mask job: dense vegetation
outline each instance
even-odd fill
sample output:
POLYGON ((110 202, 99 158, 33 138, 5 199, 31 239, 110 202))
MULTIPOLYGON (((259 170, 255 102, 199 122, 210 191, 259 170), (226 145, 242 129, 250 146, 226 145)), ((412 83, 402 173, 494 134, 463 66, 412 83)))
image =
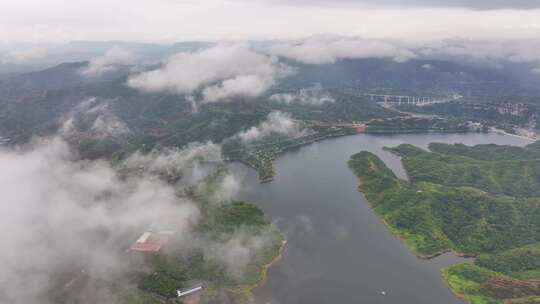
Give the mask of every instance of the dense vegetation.
POLYGON ((540 241, 540 170, 538 163, 539 144, 535 143, 524 148, 504 146, 486 145, 471 147, 460 145, 430 144, 431 153, 410 145, 402 145, 388 150, 400 155, 411 180, 407 181, 398 179, 377 156, 368 152, 361 152, 351 157, 349 165, 361 181, 359 187, 375 210, 385 221, 394 233, 398 234, 420 256, 429 257, 451 250, 478 257, 475 264, 458 265, 444 270, 444 275, 452 289, 474 303, 500 303, 504 300, 520 300, 516 303, 535 303, 540 295, 540 253, 538 245, 540 241))
POLYGON ((381 119, 374 120, 370 122, 366 132, 373 133, 418 133, 425 132, 456 133, 466 132, 469 131, 469 127, 465 121, 458 119, 427 118, 412 117, 404 117, 406 118, 381 119))
POLYGON ((540 196, 540 147, 537 143, 524 148, 506 146, 486 145, 477 146, 473 148, 462 145, 453 145, 433 144, 429 147, 435 154, 409 145, 403 145, 390 150, 402 156, 404 165, 412 181, 427 181, 450 186, 472 186, 493 194, 503 194, 518 197, 529 197, 540 196))
POLYGON ((489 254, 481 255, 477 258, 476 263, 478 266, 490 269, 503 274, 521 279, 537 278, 540 277, 540 243, 529 245, 494 254, 489 254))

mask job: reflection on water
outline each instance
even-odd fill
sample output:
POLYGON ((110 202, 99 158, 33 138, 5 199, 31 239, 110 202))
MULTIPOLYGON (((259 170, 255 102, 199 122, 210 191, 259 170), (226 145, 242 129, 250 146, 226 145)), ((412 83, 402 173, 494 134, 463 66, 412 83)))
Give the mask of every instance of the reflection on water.
POLYGON ((258 302, 286 304, 299 303, 351 303, 450 304, 463 302, 452 295, 440 276, 440 268, 466 260, 447 254, 430 261, 419 260, 397 239, 389 233, 385 226, 371 211, 362 194, 358 192, 356 179, 345 163, 351 155, 362 150, 374 152, 401 178, 406 178, 400 159, 391 153, 381 150, 385 146, 395 146, 406 142, 425 148, 430 142, 462 143, 470 145, 485 143, 524 145, 531 143, 518 138, 494 134, 423 134, 416 135, 382 136, 360 135, 327 140, 286 153, 275 163, 277 175, 273 183, 258 185, 256 172, 240 164, 231 164, 231 171, 244 180, 240 199, 257 203, 278 226, 289 242, 280 263, 271 268, 267 284, 256 292, 258 302), (384 289, 386 296, 380 294, 384 289))

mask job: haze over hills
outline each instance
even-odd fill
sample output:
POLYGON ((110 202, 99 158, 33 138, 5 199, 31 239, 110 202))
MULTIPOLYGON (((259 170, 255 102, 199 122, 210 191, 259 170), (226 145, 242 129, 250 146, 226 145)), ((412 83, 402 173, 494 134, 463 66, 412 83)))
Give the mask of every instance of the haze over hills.
MULTIPOLYGON (((171 124, 175 117, 189 119, 204 115, 207 108, 217 107, 230 108, 238 104, 249 104, 243 114, 267 114, 270 110, 291 109, 291 104, 270 102, 270 97, 275 94, 294 93, 317 85, 337 96, 337 103, 315 105, 294 103, 300 109, 310 109, 345 106, 344 102, 354 101, 362 109, 354 116, 333 117, 344 121, 364 120, 384 116, 380 107, 365 100, 364 94, 371 93, 422 96, 441 96, 458 93, 467 97, 483 96, 488 98, 496 96, 534 96, 538 94, 539 86, 522 82, 511 68, 478 64, 473 65, 449 60, 412 59, 402 62, 384 58, 340 59, 333 63, 309 64, 281 58, 281 62, 291 70, 283 79, 276 80, 256 96, 233 96, 225 98, 225 102, 201 104, 200 114, 190 110, 192 93, 176 93, 165 89, 153 92, 145 92, 128 85, 129 78, 146 70, 152 70, 160 65, 135 65, 135 59, 109 58, 110 62, 99 63, 99 56, 97 66, 92 68, 104 70, 95 75, 84 74, 94 63, 90 61, 65 63, 46 69, 10 77, 0 81, 2 104, 2 116, 10 119, 3 121, 2 134, 9 137, 38 133, 57 123, 77 105, 89 98, 96 98, 98 103, 108 103, 113 114, 119 117, 135 132, 144 123, 157 128, 160 120, 171 124), (121 60, 119 65, 114 60, 121 60), (23 112, 20 107, 28 109, 23 112)), ((124 43, 113 45, 113 50, 117 48, 134 57, 138 53, 165 53, 181 50, 191 53, 198 48, 208 46, 204 43, 179 44, 168 47, 124 43)), ((72 43, 72 49, 84 48, 90 45, 97 50, 104 50, 113 43, 72 43)), ((309 119, 309 115, 297 113, 304 119, 309 119)), ((240 130, 230 131, 229 136, 240 130)), ((240 124, 240 129, 248 127, 240 124)))
POLYGON ((267 42, 240 44, 182 43, 166 46, 144 44, 74 43, 75 49, 81 44, 105 51, 99 56, 80 62, 62 63, 47 69, 24 73, 1 80, 0 134, 14 143, 22 143, 36 135, 45 136, 61 132, 80 147, 82 155, 92 158, 107 157, 136 149, 142 145, 148 149, 156 146, 182 147, 193 141, 212 141, 233 147, 238 135, 262 123, 273 112, 291 113, 286 120, 311 134, 278 144, 279 140, 261 150, 255 145, 238 154, 239 148, 224 149, 229 158, 241 160, 256 168, 263 180, 272 177, 271 163, 278 151, 323 138, 357 132, 358 124, 366 124, 368 132, 464 131, 471 128, 470 122, 481 123, 481 128, 496 127, 511 132, 535 132, 537 120, 534 114, 539 93, 532 77, 527 83, 521 80, 532 71, 522 68, 526 65, 499 58, 503 65, 469 61, 447 55, 437 59, 431 59, 383 42, 374 42, 329 36, 328 50, 317 44, 320 38, 308 40, 302 44, 267 42), (400 105, 404 109, 388 107, 368 98, 367 94, 397 95, 432 99, 462 96, 462 100, 425 106, 400 105), (149 63, 139 54, 167 54, 173 50, 182 50, 149 63), (367 42, 369 47, 348 52, 336 49, 334 44, 352 48, 367 42), (410 118, 412 112, 441 115, 447 118, 410 118), (313 43, 318 46, 307 56, 297 54, 295 48, 313 48, 313 43), (493 111, 504 111, 513 107, 521 107, 521 111, 495 115, 493 111), (471 112, 463 110, 470 107, 481 110, 471 112))
POLYGON ((448 288, 472 304, 537 304, 540 296, 538 143, 524 143, 540 139, 540 5, 537 1, 423 0, 414 1, 284 0, 116 1, 0 0, 0 187, 3 191, 0 203, 0 265, 0 304, 68 304, 269 303, 399 302, 404 304, 461 303, 448 288), (354 181, 344 162, 353 148, 363 150, 348 162, 360 182, 360 189, 371 206, 355 204, 354 181), (491 144, 472 147, 431 143, 426 150, 408 143, 427 144, 432 137, 450 143, 483 141, 491 144), (423 264, 390 234, 399 235, 415 254, 430 259, 452 250, 460 253, 423 264), (456 255, 476 256, 475 262, 463 260, 456 255), (389 278, 388 268, 400 273, 389 278), (393 144, 384 151, 382 142, 393 144))

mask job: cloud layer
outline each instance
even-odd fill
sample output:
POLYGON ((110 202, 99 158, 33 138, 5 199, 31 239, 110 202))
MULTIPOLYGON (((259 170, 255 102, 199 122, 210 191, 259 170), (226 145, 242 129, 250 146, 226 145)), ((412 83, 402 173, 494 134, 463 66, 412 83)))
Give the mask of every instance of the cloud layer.
MULTIPOLYGON (((0 276, 0 302, 32 304, 47 303, 47 295, 51 288, 61 290, 64 286, 52 285, 61 282, 65 284, 82 272, 92 280, 114 280, 120 287, 127 260, 125 251, 144 229, 154 223, 173 223, 178 233, 189 234, 191 223, 196 222, 199 213, 194 204, 175 195, 175 189, 157 179, 135 175, 123 180, 107 163, 76 161, 66 144, 59 139, 38 142, 22 151, 0 151, 0 164, 3 169, 0 175, 0 186, 3 190, 3 198, 0 204, 0 236, 5 240, 0 247, 0 263, 4 266, 0 276)), ((102 294, 89 285, 81 288, 88 292, 88 299, 78 299, 78 303, 90 303, 103 302, 102 294)))
POLYGON ((88 66, 80 71, 84 75, 93 77, 102 75, 104 73, 115 70, 119 65, 132 65, 135 61, 135 57, 131 52, 118 46, 114 46, 105 52, 102 56, 94 58, 90 60, 88 66))
POLYGON ((414 53, 406 49, 398 47, 390 43, 382 41, 335 37, 325 37, 321 38, 315 37, 301 41, 293 41, 285 43, 273 45, 270 49, 270 53, 310 64, 314 64, 333 63, 340 59, 377 58, 390 58, 398 62, 406 61, 417 56, 414 53))
POLYGON ((83 101, 61 119, 61 123, 60 134, 65 137, 70 138, 74 136, 85 135, 90 135, 97 138, 116 137, 128 135, 131 131, 125 123, 110 110, 109 105, 106 101, 101 101, 94 97, 92 97, 83 101))
POLYGON ((474 40, 468 39, 452 39, 450 40, 435 41, 422 47, 420 51, 421 55, 429 56, 438 55, 471 57, 488 60, 506 60, 512 62, 540 62, 540 54, 536 51, 540 46, 540 39, 478 39, 474 40))
POLYGON ((266 137, 270 135, 275 134, 285 135, 291 137, 297 137, 303 134, 299 125, 291 118, 290 114, 278 111, 274 111, 269 114, 266 120, 256 127, 252 127, 246 131, 242 132, 238 135, 241 140, 245 143, 248 143, 266 137))
POLYGON ((189 179, 188 184, 192 185, 196 184, 205 178, 209 174, 200 167, 200 162, 213 163, 218 163, 222 162, 222 154, 220 146, 210 142, 204 143, 192 142, 182 149, 174 148, 166 148, 159 150, 154 150, 148 153, 136 152, 129 157, 124 162, 124 166, 129 169, 130 168, 144 169, 146 171, 163 176, 182 176, 182 179, 189 179))
POLYGON ((80 0, 67 3, 62 0, 48 0, 46 5, 37 0, 0 0, 0 41, 63 42, 76 40, 165 42, 207 40, 290 39, 324 33, 361 36, 367 38, 400 38, 409 40, 442 37, 540 37, 540 27, 537 21, 540 17, 539 0, 518 0, 514 1, 498 0, 416 0, 406 1, 398 0, 366 1, 346 0, 331 1, 319 0, 212 0, 192 1, 147 0, 131 1, 80 0))
MULTIPOLYGON (((534 0, 516 0, 512 1, 504 0, 410 0, 406 1, 400 0, 340 0, 332 2, 336 4, 358 4, 375 5, 381 7, 456 7, 487 10, 498 9, 529 9, 540 8, 540 1, 534 0)), ((324 5, 328 3, 324 0, 258 0, 261 1, 281 4, 294 5, 324 5)))
POLYGON ((47 56, 48 52, 47 48, 43 47, 32 47, 34 48, 23 49, 10 51, 3 55, 1 62, 4 63, 19 64, 23 64, 30 63, 36 60, 44 58, 47 56))
POLYGON ((297 104, 311 106, 320 106, 327 103, 332 103, 336 101, 329 93, 324 91, 324 90, 320 84, 317 84, 311 87, 302 89, 295 93, 285 93, 275 94, 269 97, 271 101, 287 104, 297 104))
MULTIPOLYGON (((403 62, 413 59, 434 59, 472 61, 495 64, 507 62, 540 65, 540 55, 536 50, 540 48, 540 39, 436 39, 420 41, 394 40, 382 40, 364 39, 356 37, 346 37, 331 35, 320 35, 304 39, 279 42, 266 46, 264 50, 272 54, 308 64, 322 64, 333 63, 342 59, 381 58, 388 58, 398 62, 403 62)), ((282 101, 287 101, 287 96, 282 96, 282 101)), ((429 69, 429 64, 423 67, 429 69)))
POLYGON ((278 80, 292 74, 292 69, 280 63, 274 58, 254 51, 244 44, 230 44, 228 45, 220 45, 194 53, 179 53, 166 60, 161 68, 133 76, 127 81, 130 87, 149 92, 169 92, 190 95, 196 93, 200 93, 204 102, 215 102, 225 100, 234 97, 257 97, 275 84, 278 80))

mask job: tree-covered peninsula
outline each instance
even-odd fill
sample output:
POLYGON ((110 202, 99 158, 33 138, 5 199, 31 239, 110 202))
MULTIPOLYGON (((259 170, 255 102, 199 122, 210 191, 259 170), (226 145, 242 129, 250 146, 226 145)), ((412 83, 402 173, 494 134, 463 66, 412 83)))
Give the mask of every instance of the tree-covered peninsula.
POLYGON ((402 145, 388 150, 400 156, 409 177, 408 181, 399 179, 376 155, 368 152, 361 152, 352 156, 348 164, 360 180, 359 188, 365 195, 374 210, 385 222, 392 231, 401 238, 420 257, 429 258, 451 250, 462 255, 477 257, 474 263, 457 265, 443 270, 443 275, 454 292, 472 303, 538 303, 540 299, 540 143, 535 143, 522 148, 518 147, 491 145, 481 145, 470 147, 463 145, 431 144, 428 151, 409 145, 402 145))

